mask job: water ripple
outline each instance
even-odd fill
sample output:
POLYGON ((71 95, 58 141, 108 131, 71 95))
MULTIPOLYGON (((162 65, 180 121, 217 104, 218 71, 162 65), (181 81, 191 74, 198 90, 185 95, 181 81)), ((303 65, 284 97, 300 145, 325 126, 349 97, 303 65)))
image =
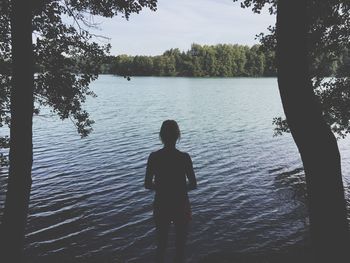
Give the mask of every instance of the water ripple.
MULTIPOLYGON (((155 242, 152 208, 153 193, 142 188, 148 155, 161 147, 158 135, 158 130, 163 119, 175 118, 183 132, 178 148, 191 154, 198 181, 198 189, 189 193, 192 205, 193 219, 188 240, 188 262, 194 262, 210 253, 244 252, 264 249, 273 250, 297 244, 302 245, 308 243, 308 223, 305 202, 305 180, 298 152, 290 135, 273 138, 272 118, 281 115, 282 111, 275 79, 206 79, 166 78, 134 78, 129 82, 120 77, 103 76, 91 86, 99 98, 87 100, 86 107, 96 122, 93 133, 86 139, 80 140, 70 122, 64 122, 51 115, 34 119, 34 153, 33 182, 26 238, 26 258, 32 262, 150 262, 153 257, 155 242)), ((350 172, 350 152, 344 142, 340 142, 345 174, 350 172)), ((0 185, 3 190, 7 182, 7 172, 0 169, 0 185)), ((0 197, 0 218, 2 214, 4 195, 2 190, 0 197)), ((171 247, 169 255, 175 251, 171 247)))

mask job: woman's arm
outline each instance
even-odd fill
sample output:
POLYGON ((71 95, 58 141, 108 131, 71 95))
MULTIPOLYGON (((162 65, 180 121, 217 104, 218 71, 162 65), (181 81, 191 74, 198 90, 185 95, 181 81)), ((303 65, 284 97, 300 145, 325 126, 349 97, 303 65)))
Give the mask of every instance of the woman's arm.
POLYGON ((147 163, 147 165, 145 179, 144 185, 146 189, 153 190, 155 190, 155 185, 153 181, 154 174, 153 167, 153 163, 152 152, 149 156, 147 163))
POLYGON ((197 188, 197 182, 193 168, 193 166, 191 158, 189 154, 186 154, 186 175, 189 182, 188 183, 187 188, 188 190, 192 190, 197 188))

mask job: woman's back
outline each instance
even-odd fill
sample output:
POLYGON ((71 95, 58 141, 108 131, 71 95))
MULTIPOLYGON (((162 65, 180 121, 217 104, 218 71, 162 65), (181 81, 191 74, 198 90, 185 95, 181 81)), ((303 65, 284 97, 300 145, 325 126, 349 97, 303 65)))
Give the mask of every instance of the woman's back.
POLYGON ((150 163, 155 179, 155 186, 156 194, 155 201, 160 204, 167 204, 172 205, 175 203, 179 203, 187 197, 187 192, 186 175, 191 165, 189 155, 178 150, 174 148, 170 149, 164 148, 155 152, 150 155, 150 163))

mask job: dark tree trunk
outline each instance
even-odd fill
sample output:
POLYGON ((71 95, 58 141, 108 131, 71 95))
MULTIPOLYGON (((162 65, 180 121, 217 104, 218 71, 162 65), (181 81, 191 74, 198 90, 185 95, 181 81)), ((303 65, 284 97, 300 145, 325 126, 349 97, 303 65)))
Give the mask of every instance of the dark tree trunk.
POLYGON ((3 242, 0 249, 3 249, 2 258, 6 257, 7 261, 0 260, 3 262, 21 262, 25 230, 31 185, 32 149, 32 127, 33 105, 33 58, 32 35, 32 1, 12 0, 11 11, 12 57, 13 68, 11 94, 11 114, 9 168, 9 177, 2 226, 2 234, 1 238, 3 242))
POLYGON ((324 121, 321 109, 313 92, 312 83, 309 76, 308 69, 307 30, 307 0, 279 0, 277 18, 277 56, 278 82, 284 110, 291 132, 301 155, 306 177, 309 210, 311 239, 316 262, 350 262, 346 255, 349 244, 348 226, 346 216, 346 205, 342 180, 340 156, 336 140, 328 125, 324 121))

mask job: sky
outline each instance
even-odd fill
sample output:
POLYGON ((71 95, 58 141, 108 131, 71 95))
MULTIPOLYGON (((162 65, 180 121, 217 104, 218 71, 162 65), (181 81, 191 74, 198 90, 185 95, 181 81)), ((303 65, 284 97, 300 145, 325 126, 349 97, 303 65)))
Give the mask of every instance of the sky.
MULTIPOLYGON (((267 11, 261 14, 255 14, 249 9, 242 9, 239 3, 228 0, 158 0, 158 8, 155 12, 145 9, 139 14, 132 14, 128 21, 120 16, 115 17, 111 19, 103 18, 96 18, 95 20, 98 24, 99 29, 94 30, 94 33, 110 38, 109 42, 112 46, 111 53, 113 55, 125 54, 132 55, 160 55, 166 50, 172 48, 178 48, 185 51, 189 49, 192 43, 212 45, 217 44, 242 44, 250 46, 259 42, 254 37, 261 32, 267 32, 266 28, 275 23, 275 16, 269 15, 267 11)), ((106 42, 101 39, 100 42, 106 42)))

